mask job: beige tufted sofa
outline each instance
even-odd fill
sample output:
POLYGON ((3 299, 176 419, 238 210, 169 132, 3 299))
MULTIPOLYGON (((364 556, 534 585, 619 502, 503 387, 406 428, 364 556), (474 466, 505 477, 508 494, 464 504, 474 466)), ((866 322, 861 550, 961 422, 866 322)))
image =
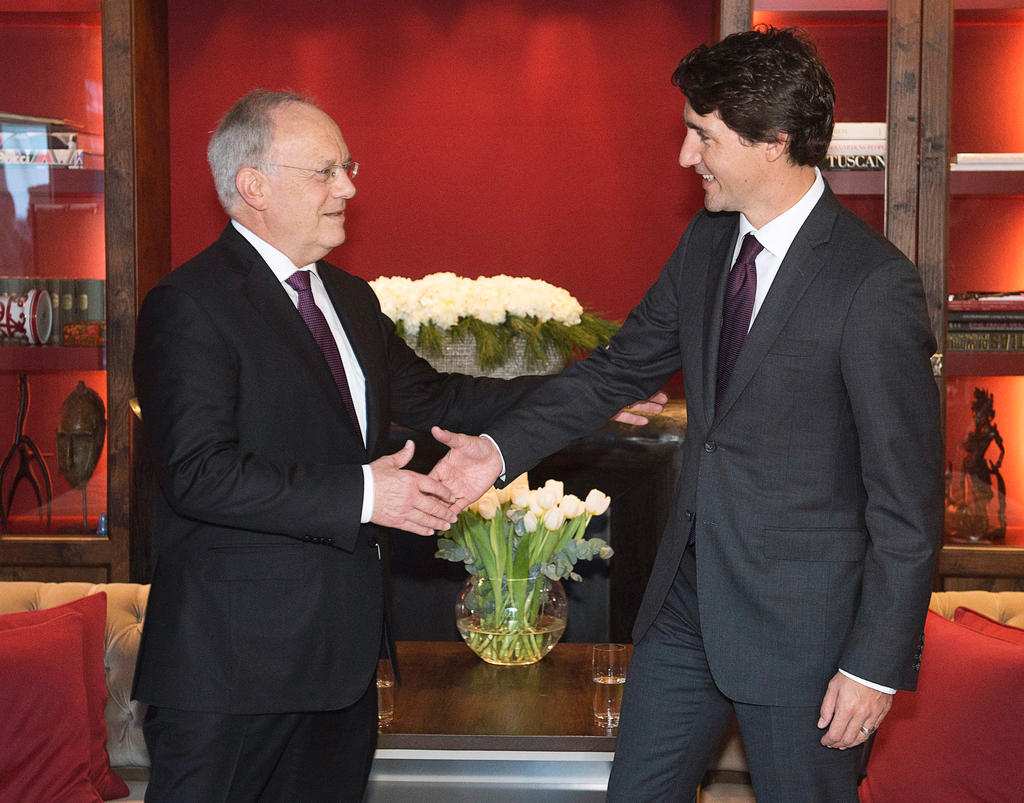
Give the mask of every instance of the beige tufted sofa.
MULTIPOLYGON (((128 783, 131 795, 121 800, 143 800, 149 762, 141 728, 145 707, 129 699, 142 626, 150 587, 136 584, 113 584, 17 582, 0 582, 0 614, 51 607, 103 590, 107 593, 107 625, 105 635, 105 657, 109 698, 106 711, 108 734, 108 751, 113 769, 128 783)), ((698 796, 699 803, 751 803, 754 799, 740 737, 733 723, 711 765, 705 783, 698 796)), ((951 620, 957 606, 966 606, 994 619, 1024 628, 1024 592, 957 591, 932 594, 931 608, 951 620)))

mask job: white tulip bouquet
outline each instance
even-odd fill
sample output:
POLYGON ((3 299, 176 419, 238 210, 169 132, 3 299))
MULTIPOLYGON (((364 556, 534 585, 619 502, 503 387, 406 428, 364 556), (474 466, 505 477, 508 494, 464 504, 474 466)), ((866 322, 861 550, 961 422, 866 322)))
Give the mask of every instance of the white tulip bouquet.
POLYGON ((529 489, 524 476, 503 490, 491 489, 461 513, 445 537, 439 538, 436 557, 465 564, 468 574, 478 577, 468 604, 476 612, 472 626, 460 620, 459 629, 469 646, 487 661, 500 664, 521 663, 525 658, 540 659, 560 637, 565 624, 563 619, 552 641, 540 632, 543 578, 556 584, 561 578, 582 579, 573 569, 577 560, 609 559, 614 551, 602 538, 584 538, 590 519, 607 511, 611 498, 595 488, 584 499, 564 492, 563 483, 549 479, 542 488, 529 489))

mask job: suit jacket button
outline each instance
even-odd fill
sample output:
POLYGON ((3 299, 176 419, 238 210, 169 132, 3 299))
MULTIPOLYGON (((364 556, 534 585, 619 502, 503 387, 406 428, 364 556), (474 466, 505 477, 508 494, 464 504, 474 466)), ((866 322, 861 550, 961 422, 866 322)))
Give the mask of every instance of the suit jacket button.
POLYGON ((708 453, 713 453, 717 448, 717 444, 713 441, 708 441, 704 443, 704 450, 708 453))
POLYGON ((694 513, 692 511, 686 510, 685 512, 685 516, 688 521, 692 521, 694 517, 694 513))

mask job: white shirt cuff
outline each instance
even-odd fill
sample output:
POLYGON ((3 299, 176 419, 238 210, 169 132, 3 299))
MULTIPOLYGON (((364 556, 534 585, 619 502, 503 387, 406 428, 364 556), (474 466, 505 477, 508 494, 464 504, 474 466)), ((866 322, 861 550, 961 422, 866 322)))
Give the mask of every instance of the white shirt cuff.
POLYGON ((888 694, 895 694, 897 690, 892 688, 871 682, 858 677, 840 668, 838 671, 847 677, 855 681, 872 689, 888 694))
POLYGON ((500 448, 494 439, 486 433, 480 434, 480 437, 485 438, 493 444, 497 450, 501 461, 501 472, 498 477, 498 480, 505 481, 506 468, 503 456, 500 448))
POLYGON ((372 470, 369 464, 364 464, 362 467, 364 484, 363 495, 363 500, 360 521, 363 524, 370 522, 372 516, 374 501, 374 483, 372 470))

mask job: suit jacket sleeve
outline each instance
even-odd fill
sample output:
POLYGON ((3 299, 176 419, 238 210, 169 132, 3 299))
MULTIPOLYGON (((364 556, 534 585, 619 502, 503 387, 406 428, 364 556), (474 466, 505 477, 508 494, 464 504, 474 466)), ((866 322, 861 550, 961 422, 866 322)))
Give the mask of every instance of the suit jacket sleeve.
POLYGON ((942 448, 938 394, 929 366, 934 347, 917 272, 908 260, 900 259, 881 264, 865 278, 855 294, 844 329, 841 353, 842 375, 848 392, 861 451, 861 474, 866 493, 865 522, 870 538, 866 554, 860 606, 839 664, 843 669, 859 677, 896 688, 914 689, 921 658, 923 625, 931 589, 933 561, 939 546, 942 510, 942 448))
POLYGON ((527 470, 546 456, 562 448, 572 440, 592 432, 623 407, 658 391, 681 366, 680 338, 690 335, 690 322, 681 320, 678 297, 685 280, 682 269, 693 228, 691 224, 654 284, 650 287, 606 348, 595 350, 584 360, 575 363, 527 399, 525 404, 487 430, 497 443, 505 460, 508 480, 527 470))

